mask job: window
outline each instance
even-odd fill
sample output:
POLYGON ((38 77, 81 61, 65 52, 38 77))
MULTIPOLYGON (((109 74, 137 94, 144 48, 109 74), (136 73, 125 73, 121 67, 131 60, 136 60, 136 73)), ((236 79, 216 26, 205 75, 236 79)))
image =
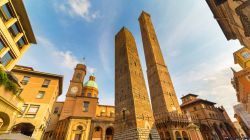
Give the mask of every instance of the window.
POLYGON ((25 85, 29 82, 30 78, 31 77, 25 76, 24 75, 23 81, 22 79, 21 84, 25 85))
POLYGON ((125 118, 126 114, 124 113, 126 113, 124 109, 122 112, 123 116, 123 120, 125 120, 125 118))
POLYGON ((22 112, 25 112, 28 106, 28 104, 24 104, 21 109, 22 112))
POLYGON ((79 73, 77 73, 76 77, 79 81, 81 77, 81 74, 79 73))
POLYGON ((38 112, 40 105, 30 105, 28 112, 30 114, 36 114, 38 112))
POLYGON ((47 88, 49 86, 50 82, 50 80, 46 79, 45 79, 43 83, 42 87, 46 87, 47 88))
POLYGON ((12 18, 13 16, 11 12, 10 8, 8 4, 6 4, 2 6, 1 9, 1 18, 5 21, 6 21, 12 18))
POLYGON ((45 91, 39 91, 39 92, 36 97, 38 99, 42 99, 44 96, 45 95, 45 91))
POLYGON ((196 107, 193 108, 196 112, 197 108, 196 107))
POLYGON ((89 106, 89 102, 85 102, 84 100, 83 107, 83 112, 88 112, 89 106))
POLYGON ((54 112, 52 113, 57 114, 59 111, 59 107, 55 107, 54 112))
POLYGON ((82 131, 83 129, 83 128, 80 124, 78 127, 77 125, 77 129, 78 131, 82 131))
POLYGON ((100 131, 102 129, 100 127, 96 127, 95 130, 96 131, 100 131))
POLYGON ((11 61, 12 59, 13 61, 13 58, 11 54, 9 53, 11 52, 7 52, 1 59, 1 63, 5 66, 7 66, 11 61))
POLYGON ((91 97, 91 93, 88 93, 87 96, 90 97, 91 97))
POLYGON ((20 34, 20 31, 16 23, 12 25, 9 29, 9 31, 14 38, 19 32, 20 34))
POLYGON ((23 37, 22 36, 16 44, 20 49, 26 44, 23 37))
POLYGON ((19 92, 18 90, 16 95, 19 96, 20 96, 21 92, 22 94, 23 89, 19 89, 19 92))
POLYGON ((241 54, 244 59, 246 59, 250 58, 250 53, 248 52, 242 52, 241 54))
POLYGON ((2 50, 5 46, 3 42, 2 41, 1 39, 0 42, 0 50, 2 50))
POLYGON ((110 117, 114 117, 114 112, 112 110, 110 113, 110 117))

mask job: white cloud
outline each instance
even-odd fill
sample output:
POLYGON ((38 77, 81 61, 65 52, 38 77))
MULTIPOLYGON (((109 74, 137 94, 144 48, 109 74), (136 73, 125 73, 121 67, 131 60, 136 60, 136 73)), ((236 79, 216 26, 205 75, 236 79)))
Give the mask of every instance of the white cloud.
MULTIPOLYGON (((65 94, 66 94, 70 79, 72 78, 72 74, 76 64, 81 63, 77 57, 70 51, 68 50, 64 51, 57 48, 55 44, 44 36, 37 36, 38 44, 37 46, 34 46, 29 49, 30 53, 28 51, 26 56, 25 54, 24 56, 19 64, 28 66, 32 66, 35 70, 40 71, 51 73, 59 74, 64 76, 63 94, 59 97, 59 100, 62 101, 65 99, 65 94)), ((93 73, 97 70, 91 66, 87 66, 87 70, 89 73, 93 73)))
POLYGON ((37 39, 38 39, 38 43, 43 47, 48 50, 49 54, 47 54, 54 58, 53 59, 52 61, 56 64, 61 66, 65 68, 73 69, 79 61, 76 57, 76 56, 73 55, 71 51, 64 51, 57 49, 53 43, 51 41, 44 37, 38 36, 37 39))
POLYGON ((72 17, 79 16, 85 20, 88 21, 90 21, 98 17, 99 16, 99 12, 97 11, 90 11, 91 5, 90 0, 62 0, 64 1, 59 0, 61 1, 56 3, 55 4, 56 11, 62 12, 71 16, 72 17))
POLYGON ((190 68, 187 72, 178 74, 174 77, 177 90, 183 92, 180 94, 187 94, 189 91, 200 96, 200 98, 207 99, 210 101, 217 103, 217 106, 224 106, 224 107, 228 113, 232 120, 235 120, 233 116, 234 116, 233 105, 237 104, 236 93, 234 89, 231 84, 231 79, 233 76, 230 66, 237 70, 239 69, 238 65, 234 65, 232 53, 236 50, 241 47, 237 42, 236 46, 229 48, 225 48, 228 50, 216 55, 211 59, 206 59, 201 63, 197 65, 190 68))

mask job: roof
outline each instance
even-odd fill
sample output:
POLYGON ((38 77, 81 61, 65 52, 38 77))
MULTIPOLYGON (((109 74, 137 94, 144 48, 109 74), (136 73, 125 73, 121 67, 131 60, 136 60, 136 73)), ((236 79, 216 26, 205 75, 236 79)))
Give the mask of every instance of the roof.
POLYGON ((191 105, 199 103, 203 103, 201 102, 208 104, 215 105, 216 103, 206 100, 202 99, 195 99, 195 100, 185 103, 184 103, 179 106, 184 107, 191 105))
POLYGON ((180 98, 182 99, 186 97, 191 96, 197 97, 199 95, 189 93, 189 94, 186 95, 180 98))
POLYGON ((25 9, 25 7, 22 0, 14 0, 10 1, 13 3, 14 8, 18 15, 23 28, 24 28, 25 32, 26 35, 30 43, 36 44, 37 43, 36 40, 35 36, 33 32, 32 27, 29 20, 27 13, 25 9))
POLYGON ((18 65, 17 67, 15 66, 12 70, 12 72, 23 73, 29 74, 42 76, 46 77, 50 77, 54 78, 59 79, 59 95, 63 94, 62 93, 63 87, 63 76, 61 75, 54 74, 42 72, 32 70, 34 69, 30 67, 22 66, 18 65), (31 68, 32 69, 27 69, 27 68, 31 68))
POLYGON ((96 82, 92 80, 88 80, 87 82, 83 84, 83 87, 92 87, 98 89, 98 86, 96 82))
POLYGON ((113 105, 103 105, 99 104, 98 106, 103 107, 116 107, 113 105))

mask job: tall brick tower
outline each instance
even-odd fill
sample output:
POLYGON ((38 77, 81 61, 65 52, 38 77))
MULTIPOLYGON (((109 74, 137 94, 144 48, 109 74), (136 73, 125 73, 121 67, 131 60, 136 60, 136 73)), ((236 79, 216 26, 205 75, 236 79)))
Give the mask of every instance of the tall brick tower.
POLYGON ((147 74, 150 92, 151 100, 155 121, 156 126, 160 135, 162 139, 181 139, 181 132, 187 133, 189 123, 187 115, 182 114, 178 101, 171 79, 170 75, 166 66, 164 60, 157 38, 153 25, 150 18, 149 14, 143 11, 139 18, 141 32, 144 50, 147 68, 147 74))
POLYGON ((115 36, 115 108, 116 112, 115 119, 115 133, 114 140, 138 140, 159 139, 159 136, 154 126, 154 120, 145 83, 137 50, 135 41, 131 32, 127 29, 123 27, 115 36))
POLYGON ((140 25, 142 38, 144 49, 147 67, 147 73, 150 90, 153 109, 154 113, 169 112, 176 112, 181 113, 181 111, 175 91, 172 83, 171 78, 166 65, 165 64, 162 54, 153 25, 151 21, 150 16, 148 13, 142 12, 141 16, 139 18, 140 25))

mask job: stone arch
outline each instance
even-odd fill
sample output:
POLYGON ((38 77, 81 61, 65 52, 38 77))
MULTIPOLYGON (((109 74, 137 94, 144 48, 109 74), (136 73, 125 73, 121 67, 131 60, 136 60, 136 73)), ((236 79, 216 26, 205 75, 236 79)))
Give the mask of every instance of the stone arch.
POLYGON ((228 123, 224 123, 225 126, 227 130, 233 139, 237 139, 235 138, 239 137, 237 133, 236 133, 234 128, 229 124, 228 123))
POLYGON ((74 130, 75 130, 74 140, 81 140, 83 136, 84 126, 80 124, 78 124, 76 125, 74 130))
POLYGON ((165 139, 167 140, 171 140, 171 136, 169 132, 167 131, 165 131, 165 139))
POLYGON ((114 130, 114 128, 112 127, 108 127, 105 132, 105 140, 113 140, 114 130))
POLYGON ((86 128, 86 124, 81 122, 77 122, 73 124, 70 129, 71 129, 70 138, 70 139, 77 140, 81 140, 85 139, 86 131, 85 133, 86 128))
POLYGON ((102 140, 103 132, 103 131, 102 127, 98 126, 96 126, 93 131, 92 138, 92 140, 102 140))
POLYGON ((182 131, 182 134, 183 140, 189 140, 189 137, 186 131, 182 131))
POLYGON ((0 127, 0 131, 7 131, 8 128, 10 124, 10 119, 9 115, 3 112, 0 112, 0 120, 1 118, 0 127))
POLYGON ((28 136, 32 136, 33 133, 35 129, 35 126, 33 124, 29 123, 20 123, 18 124, 13 126, 12 131, 12 133, 21 133, 28 136))
POLYGON ((213 127, 216 133, 220 139, 224 139, 219 127, 218 126, 215 122, 213 125, 213 127))
POLYGON ((226 130, 224 125, 221 123, 220 123, 219 127, 221 132, 222 132, 223 137, 226 138, 224 137, 229 137, 228 134, 227 130, 226 130))
POLYGON ((182 140, 182 139, 181 135, 179 131, 175 131, 175 134, 176 140, 182 140))
POLYGON ((213 135, 211 131, 211 127, 210 129, 207 125, 203 124, 202 124, 200 128, 201 133, 204 139, 204 140, 208 140, 213 139, 213 135))
POLYGON ((163 132, 159 132, 160 138, 164 140, 165 139, 164 134, 163 132))

